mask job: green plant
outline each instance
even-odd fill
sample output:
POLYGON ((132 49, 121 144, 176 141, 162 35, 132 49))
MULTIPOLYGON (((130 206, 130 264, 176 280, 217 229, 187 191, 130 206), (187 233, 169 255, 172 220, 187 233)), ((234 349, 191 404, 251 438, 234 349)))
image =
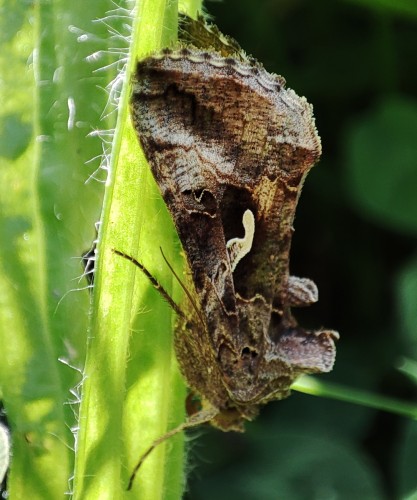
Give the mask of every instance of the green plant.
MULTIPOLYGON (((133 70, 135 58, 167 43, 175 33, 177 4, 160 0, 139 2, 135 22, 131 2, 117 7, 109 2, 9 2, 3 0, 0 19, 1 54, 0 171, 0 393, 12 431, 13 457, 8 486, 12 498, 62 498, 66 490, 78 498, 122 498, 130 471, 143 449, 156 437, 183 420, 184 389, 171 347, 172 314, 140 273, 110 251, 114 247, 139 257, 178 300, 181 294, 159 252, 161 245, 174 269, 181 270, 179 246, 169 217, 141 155, 128 116, 128 82, 119 93, 115 61, 128 55, 127 74, 133 70), (111 152, 110 173, 99 232, 99 256, 90 318, 90 295, 83 280, 80 258, 94 236, 92 227, 99 217, 104 186, 88 177, 105 180, 106 172, 87 160, 103 156, 99 136, 105 139, 105 157, 111 152), (77 438, 74 481, 68 482, 74 471, 74 439, 69 427, 81 426, 77 438), (111 112, 109 93, 119 97, 118 109, 111 112)), ((411 72, 416 13, 414 1, 365 1, 368 10, 342 2, 265 3, 260 7, 250 1, 210 6, 223 27, 270 68, 271 60, 297 91, 305 93, 314 105, 324 145, 324 159, 308 178, 297 217, 292 263, 298 273, 315 278, 322 294, 315 318, 306 315, 307 321, 338 326, 342 334, 334 378, 344 387, 310 379, 299 380, 295 389, 388 410, 415 418, 417 405, 378 395, 388 382, 396 399, 416 390, 416 285, 415 242, 417 213, 414 191, 417 156, 412 135, 417 114, 412 89, 416 82, 411 72), (254 39, 243 41, 253 28, 254 39), (400 371, 391 368, 401 359, 400 371)), ((365 498, 411 498, 417 488, 413 466, 417 440, 414 420, 396 420, 383 435, 387 451, 361 445, 378 431, 378 415, 372 409, 294 394, 289 400, 267 408, 245 437, 211 432, 204 442, 212 478, 191 483, 191 498, 274 498, 277 491, 285 498, 300 498, 312 492, 326 499, 332 486, 341 498, 351 498, 355 492, 365 498), (224 443, 240 444, 238 455, 224 443), (211 445, 221 440, 221 452, 211 445)), ((183 487, 183 437, 179 436, 154 452, 145 463, 132 494, 144 498, 180 498, 183 487)), ((199 3, 189 2, 180 7, 195 15, 199 3)))

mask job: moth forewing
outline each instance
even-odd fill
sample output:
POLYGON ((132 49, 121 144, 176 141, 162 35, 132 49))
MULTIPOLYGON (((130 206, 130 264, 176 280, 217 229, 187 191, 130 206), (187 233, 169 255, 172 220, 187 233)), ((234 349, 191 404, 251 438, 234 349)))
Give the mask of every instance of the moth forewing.
POLYGON ((266 398, 287 396, 289 387, 299 373, 315 371, 328 364, 317 358, 317 367, 292 364, 295 358, 281 351, 281 336, 304 337, 318 357, 317 338, 323 342, 322 355, 328 357, 329 351, 334 352, 333 338, 325 333, 320 335, 300 329, 290 311, 291 306, 307 305, 315 300, 315 288, 310 280, 290 278, 288 270, 293 221, 300 190, 306 174, 320 155, 321 149, 310 105, 291 90, 285 90, 282 79, 268 73, 259 66, 224 58, 217 53, 185 48, 158 54, 139 63, 132 99, 135 126, 155 177, 174 220, 191 270, 193 283, 206 327, 199 335, 181 335, 176 338, 177 357, 190 386, 222 410, 234 409, 244 414, 243 405, 261 404, 266 398), (242 238, 237 235, 249 213, 251 221, 242 238))
POLYGON ((310 103, 285 86, 284 78, 269 73, 256 61, 240 52, 237 44, 200 20, 183 23, 186 42, 195 37, 197 46, 182 44, 139 61, 134 79, 131 105, 133 122, 151 169, 174 221, 190 270, 188 289, 193 290, 182 305, 175 336, 175 349, 182 373, 191 389, 201 397, 204 411, 213 414, 212 423, 224 430, 242 430, 244 421, 256 417, 259 405, 288 396, 291 385, 300 374, 331 371, 334 362, 337 333, 330 330, 307 331, 298 326, 290 307, 306 306, 318 300, 317 287, 310 279, 289 276, 289 256, 296 205, 307 173, 320 157, 321 147, 310 103))

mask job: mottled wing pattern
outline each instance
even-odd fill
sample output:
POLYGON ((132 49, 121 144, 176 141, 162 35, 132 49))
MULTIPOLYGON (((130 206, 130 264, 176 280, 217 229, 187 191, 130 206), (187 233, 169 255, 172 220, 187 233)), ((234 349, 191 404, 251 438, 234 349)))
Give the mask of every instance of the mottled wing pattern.
POLYGON ((310 105, 292 91, 284 89, 282 80, 250 65, 234 66, 233 61, 200 51, 186 49, 149 58, 139 64, 133 95, 135 121, 142 143, 166 202, 174 217, 193 270, 197 293, 203 294, 207 280, 215 284, 217 293, 228 311, 234 311, 233 298, 236 290, 245 298, 260 294, 270 302, 285 288, 288 277, 288 256, 291 239, 293 213, 304 176, 320 155, 320 142, 315 129, 310 105), (242 217, 247 208, 254 213, 256 237, 252 248, 235 277, 235 290, 227 276, 231 273, 225 243, 243 232, 242 217))
POLYGON ((192 332, 186 333, 187 325, 183 321, 176 333, 176 352, 182 370, 190 385, 220 411, 213 423, 226 430, 241 428, 241 420, 254 418, 258 404, 287 396, 292 383, 299 374, 329 371, 334 363, 336 332, 323 330, 312 332, 301 329, 291 313, 291 307, 311 304, 318 299, 317 286, 309 279, 289 277, 289 255, 295 210, 305 176, 321 155, 321 147, 310 105, 285 86, 285 79, 268 73, 248 56, 234 57, 235 45, 227 39, 216 42, 216 33, 211 29, 199 32, 200 43, 211 43, 212 51, 191 47, 181 47, 154 55, 138 63, 132 94, 132 117, 151 169, 173 218, 192 273, 192 285, 197 293, 199 314, 191 313, 192 332))

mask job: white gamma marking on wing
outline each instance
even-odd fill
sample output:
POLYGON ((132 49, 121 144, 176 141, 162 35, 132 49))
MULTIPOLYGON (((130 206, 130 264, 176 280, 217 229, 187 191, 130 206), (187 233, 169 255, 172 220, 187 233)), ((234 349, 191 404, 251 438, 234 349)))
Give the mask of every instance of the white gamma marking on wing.
POLYGON ((248 209, 244 212, 242 221, 245 231, 244 238, 233 238, 228 241, 226 245, 229 255, 232 273, 234 271, 238 263, 244 256, 250 252, 252 245, 254 236, 255 228, 255 221, 253 213, 248 209))

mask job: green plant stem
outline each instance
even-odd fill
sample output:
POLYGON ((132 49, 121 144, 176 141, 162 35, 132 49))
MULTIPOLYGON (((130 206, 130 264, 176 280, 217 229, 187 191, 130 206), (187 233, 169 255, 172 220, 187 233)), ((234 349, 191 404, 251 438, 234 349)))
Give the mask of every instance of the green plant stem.
MULTIPOLYGON (((175 268, 181 272, 181 262, 178 258, 179 248, 173 225, 139 145, 128 114, 130 87, 129 76, 121 95, 118 122, 113 143, 110 171, 111 176, 105 196, 99 240, 95 279, 92 324, 83 384, 74 485, 74 499, 110 499, 133 495, 146 500, 180 498, 183 490, 183 436, 177 436, 158 447, 143 464, 130 492, 125 492, 129 476, 141 455, 152 442, 184 420, 185 387, 178 370, 172 343, 173 314, 143 274, 130 263, 113 253, 113 248, 137 257, 174 297, 178 294, 171 274, 163 260, 159 250, 160 245, 175 268)), ((140 0, 137 6, 137 17, 134 21, 127 74, 134 72, 136 60, 169 44, 176 37, 178 9, 176 3, 168 0, 140 0)))
POLYGON ((307 376, 302 376, 292 385, 292 389, 307 394, 334 399, 389 412, 413 419, 417 419, 417 404, 410 403, 379 395, 369 392, 327 382, 320 381, 313 377, 307 376))

